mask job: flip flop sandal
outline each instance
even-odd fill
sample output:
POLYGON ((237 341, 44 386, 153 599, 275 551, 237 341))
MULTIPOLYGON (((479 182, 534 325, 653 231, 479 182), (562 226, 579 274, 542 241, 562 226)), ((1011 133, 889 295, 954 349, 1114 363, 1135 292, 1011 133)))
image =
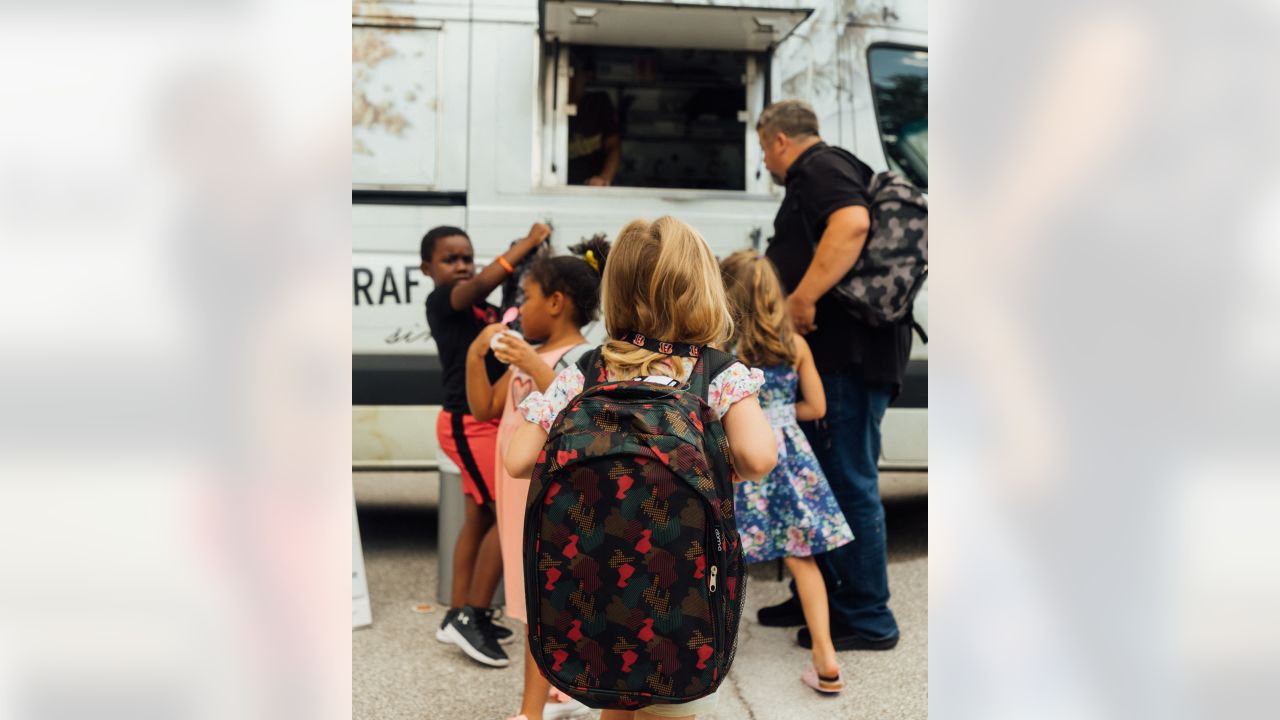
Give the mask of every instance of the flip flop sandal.
POLYGON ((834 677, 828 677, 820 676, 812 665, 806 668, 802 674, 802 680, 807 686, 819 692, 832 694, 840 692, 844 686, 843 679, 839 673, 834 677))

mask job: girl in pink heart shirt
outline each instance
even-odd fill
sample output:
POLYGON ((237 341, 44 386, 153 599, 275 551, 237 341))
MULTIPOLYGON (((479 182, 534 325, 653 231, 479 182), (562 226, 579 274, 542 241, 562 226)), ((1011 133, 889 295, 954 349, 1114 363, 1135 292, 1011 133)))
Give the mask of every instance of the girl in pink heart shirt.
MULTIPOLYGON (((583 256, 542 257, 531 266, 522 283, 526 299, 520 308, 522 329, 527 338, 542 342, 536 347, 508 333, 504 324, 488 325, 471 345, 467 357, 467 396, 472 414, 481 422, 502 416, 497 435, 495 502, 499 541, 501 549, 507 615, 526 623, 523 566, 523 531, 525 508, 530 479, 510 476, 502 462, 513 434, 525 422, 517 407, 531 393, 545 391, 562 369, 576 362, 590 347, 580 329, 596 318, 599 306, 599 285, 610 243, 601 238, 570 248, 583 256), (490 351, 510 368, 491 386, 485 372, 485 357, 490 351)), ((521 714, 527 718, 558 717, 567 712, 586 710, 576 701, 547 703, 551 685, 540 675, 535 662, 526 656, 521 714)))

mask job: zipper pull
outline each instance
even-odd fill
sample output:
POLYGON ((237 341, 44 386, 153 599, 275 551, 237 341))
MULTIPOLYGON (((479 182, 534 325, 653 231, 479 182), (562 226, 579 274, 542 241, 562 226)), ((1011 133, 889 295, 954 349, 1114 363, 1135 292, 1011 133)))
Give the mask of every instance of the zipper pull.
POLYGON ((709 589, 710 593, 716 592, 718 568, 716 565, 712 565, 710 572, 710 578, 709 589))

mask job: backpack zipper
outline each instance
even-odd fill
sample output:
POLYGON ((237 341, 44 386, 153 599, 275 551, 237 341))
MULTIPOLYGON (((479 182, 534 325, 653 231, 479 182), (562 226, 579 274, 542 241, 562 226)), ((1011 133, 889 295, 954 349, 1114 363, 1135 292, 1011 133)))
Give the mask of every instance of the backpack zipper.
POLYGON ((713 527, 713 531, 715 539, 716 555, 711 565, 710 572, 710 582, 709 591, 713 594, 716 592, 718 571, 718 560, 723 551, 723 542, 721 533, 719 527, 713 527))
MULTIPOLYGON (((717 593, 719 584, 719 568, 723 563, 727 568, 727 558, 724 553, 724 541, 721 529, 718 524, 713 524, 708 553, 709 574, 708 583, 708 606, 716 652, 723 655, 727 652, 723 624, 721 618, 728 599, 724 593, 717 593)), ((718 511, 704 500, 705 505, 712 514, 718 511)))

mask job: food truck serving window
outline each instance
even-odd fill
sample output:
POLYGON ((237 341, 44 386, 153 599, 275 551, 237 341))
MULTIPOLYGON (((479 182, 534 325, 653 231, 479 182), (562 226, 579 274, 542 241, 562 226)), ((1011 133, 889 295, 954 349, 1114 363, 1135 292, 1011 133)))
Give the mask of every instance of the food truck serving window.
POLYGON ((760 190, 753 172, 757 152, 749 122, 763 108, 765 58, 809 14, 809 10, 761 8, 738 5, 698 5, 621 1, 609 2, 572 2, 544 0, 542 25, 547 61, 544 66, 543 186, 600 186, 718 190, 760 190))
POLYGON ((569 98, 575 112, 568 119, 567 185, 600 184, 606 179, 614 186, 745 190, 746 111, 746 53, 727 51, 625 48, 617 47, 574 46, 570 49, 571 77, 569 98))

